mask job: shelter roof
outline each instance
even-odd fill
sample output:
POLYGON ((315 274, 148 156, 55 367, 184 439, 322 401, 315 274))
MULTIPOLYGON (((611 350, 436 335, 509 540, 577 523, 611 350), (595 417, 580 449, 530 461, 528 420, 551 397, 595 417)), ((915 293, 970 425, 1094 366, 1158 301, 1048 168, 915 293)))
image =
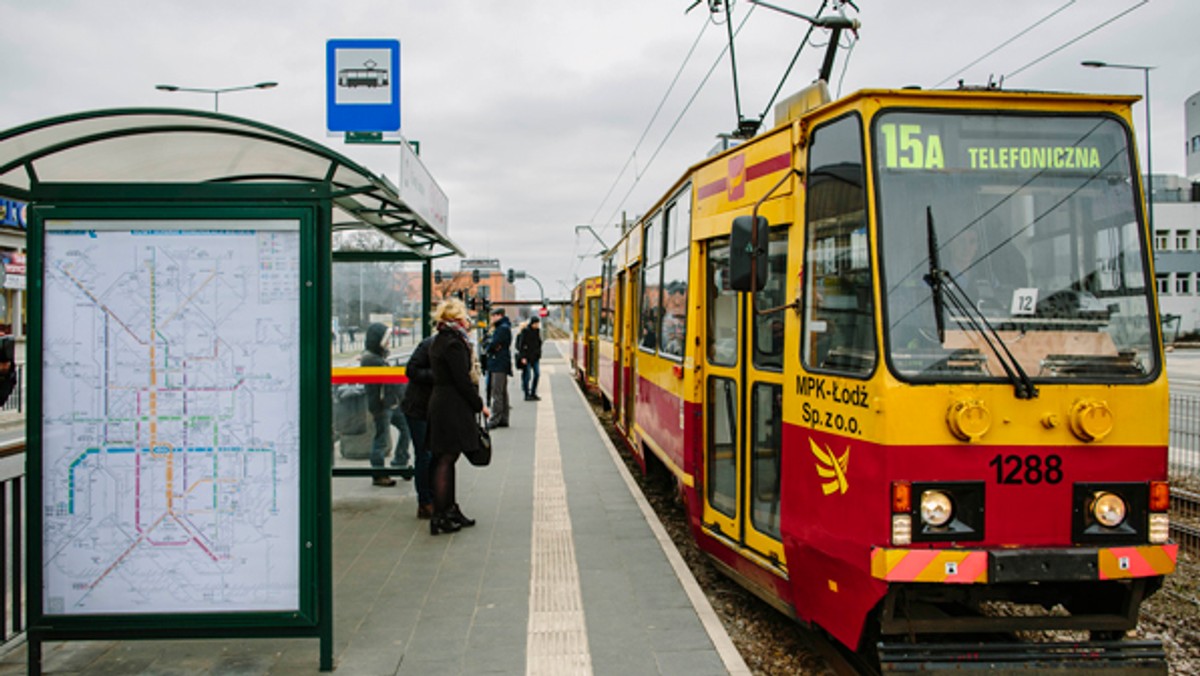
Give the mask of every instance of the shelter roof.
POLYGON ((216 113, 183 109, 141 108, 89 111, 47 119, 0 132, 0 190, 29 200, 37 183, 328 183, 333 197, 332 221, 335 229, 373 229, 423 257, 434 258, 464 253, 445 233, 405 203, 394 184, 334 150, 290 132, 252 120, 216 113))

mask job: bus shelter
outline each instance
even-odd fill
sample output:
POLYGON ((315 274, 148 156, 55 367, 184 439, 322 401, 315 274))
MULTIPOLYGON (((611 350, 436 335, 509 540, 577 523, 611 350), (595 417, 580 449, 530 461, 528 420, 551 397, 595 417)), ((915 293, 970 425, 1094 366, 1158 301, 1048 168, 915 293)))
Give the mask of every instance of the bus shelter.
POLYGON ((347 390, 371 382, 402 382, 403 369, 375 369, 362 378, 351 374, 368 323, 385 323, 397 357, 428 330, 432 260, 462 253, 458 246, 403 200, 394 184, 325 146, 263 123, 221 114, 171 109, 120 109, 67 115, 0 132, 0 195, 28 202, 29 295, 27 453, 29 673, 39 673, 42 640, 252 636, 320 638, 320 669, 332 670, 331 476, 365 473, 342 447, 350 425, 338 417, 355 414, 347 390))

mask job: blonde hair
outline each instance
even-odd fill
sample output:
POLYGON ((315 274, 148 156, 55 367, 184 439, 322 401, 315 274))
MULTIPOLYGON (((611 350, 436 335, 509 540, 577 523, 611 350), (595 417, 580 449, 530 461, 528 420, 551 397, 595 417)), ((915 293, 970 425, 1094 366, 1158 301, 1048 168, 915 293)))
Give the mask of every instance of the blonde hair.
POLYGON ((463 319, 469 319, 467 309, 464 303, 458 298, 450 298, 441 302, 435 309, 432 314, 432 319, 435 323, 448 322, 457 322, 463 319))

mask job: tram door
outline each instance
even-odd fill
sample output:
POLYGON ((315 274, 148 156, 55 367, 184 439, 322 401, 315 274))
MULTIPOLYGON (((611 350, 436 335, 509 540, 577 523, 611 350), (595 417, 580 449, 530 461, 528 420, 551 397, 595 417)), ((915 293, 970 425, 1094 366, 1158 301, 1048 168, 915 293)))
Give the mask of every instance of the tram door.
MULTIPOLYGON (((784 310, 764 314, 752 313, 751 296, 729 289, 729 238, 711 239, 706 248, 706 306, 705 386, 704 525, 720 538, 751 549, 784 568, 782 545, 780 541, 780 485, 781 473, 784 310)), ((769 246, 769 286, 756 294, 753 305, 760 311, 785 305, 787 229, 773 229, 769 246)))
POLYGON ((614 287, 605 289, 614 315, 610 318, 612 331, 614 368, 613 377, 613 415, 615 419, 623 423, 625 406, 624 395, 626 387, 625 378, 625 372, 626 356, 623 344, 625 337, 625 272, 621 271, 616 275, 614 287))
POLYGON ((598 375, 598 341, 600 296, 596 295, 585 296, 585 307, 586 315, 584 323, 585 329, 585 349, 587 382, 596 384, 598 375))
POLYGON ((628 275, 623 271, 620 276, 620 303, 624 310, 621 325, 627 339, 619 342, 623 367, 617 375, 621 384, 621 396, 622 402, 620 414, 618 418, 621 428, 626 431, 632 429, 636 396, 636 370, 635 365, 637 354, 634 323, 640 315, 639 294, 635 292, 636 284, 630 284, 631 280, 640 279, 640 265, 635 265, 628 269, 628 275))

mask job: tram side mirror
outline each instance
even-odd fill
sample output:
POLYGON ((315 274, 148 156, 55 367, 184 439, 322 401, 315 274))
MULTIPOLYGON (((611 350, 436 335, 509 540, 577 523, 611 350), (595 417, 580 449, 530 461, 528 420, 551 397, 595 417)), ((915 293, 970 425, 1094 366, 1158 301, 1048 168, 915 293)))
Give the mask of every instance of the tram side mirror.
POLYGON ((731 234, 730 267, 730 289, 741 292, 757 292, 766 285, 768 273, 767 251, 769 235, 769 225, 766 217, 741 216, 734 218, 731 234))

